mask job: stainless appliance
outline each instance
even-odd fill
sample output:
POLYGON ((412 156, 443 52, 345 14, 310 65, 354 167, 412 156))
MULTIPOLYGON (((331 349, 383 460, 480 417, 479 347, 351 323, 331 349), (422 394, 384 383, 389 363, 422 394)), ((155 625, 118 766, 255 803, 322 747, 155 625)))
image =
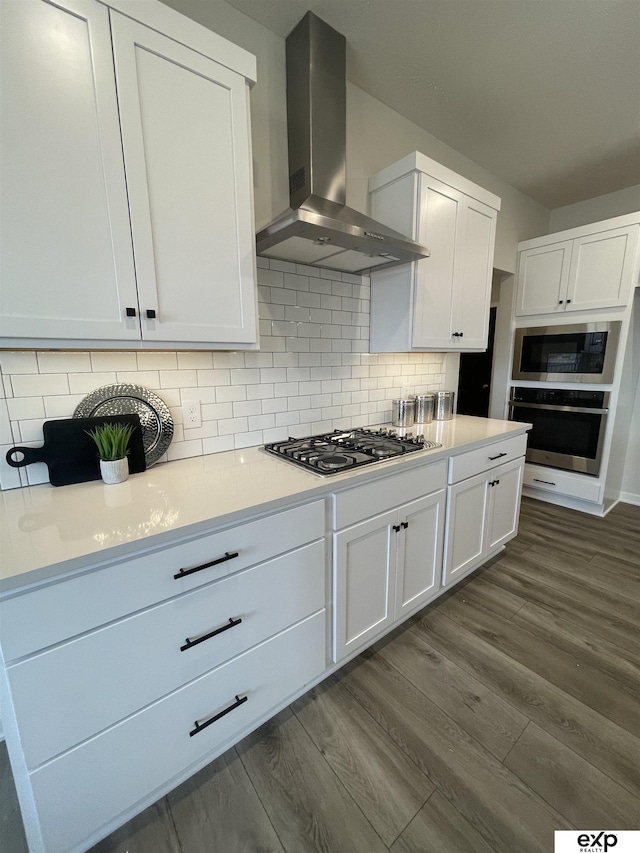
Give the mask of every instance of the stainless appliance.
POLYGON ((331 433, 298 439, 290 438, 286 440, 265 445, 264 450, 314 473, 323 476, 340 473, 365 465, 383 462, 413 452, 441 447, 440 443, 425 440, 422 436, 414 437, 410 434, 399 436, 392 430, 380 429, 375 431, 362 428, 342 431, 338 429, 331 433))
POLYGON ((599 472, 610 394, 603 391, 570 390, 513 387, 509 404, 509 420, 534 424, 528 435, 526 461, 566 470, 597 476, 599 472))
POLYGON ((621 321, 613 321, 516 329, 512 378, 516 380, 525 380, 582 383, 612 383, 621 324, 621 321))
POLYGON ((352 273, 360 273, 428 257, 429 250, 399 233, 346 206, 346 41, 344 37, 309 11, 286 39, 287 108, 290 208, 257 233, 256 242, 259 255, 352 273))

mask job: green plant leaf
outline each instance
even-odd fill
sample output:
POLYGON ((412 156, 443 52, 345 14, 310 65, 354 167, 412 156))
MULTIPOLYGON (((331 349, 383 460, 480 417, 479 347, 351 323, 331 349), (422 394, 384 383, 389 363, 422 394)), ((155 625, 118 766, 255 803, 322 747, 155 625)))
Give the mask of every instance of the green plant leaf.
POLYGON ((134 428, 132 424, 125 424, 117 423, 106 423, 98 426, 91 430, 86 431, 96 444, 98 451, 98 455, 101 460, 110 461, 123 458, 128 454, 129 444, 134 428))

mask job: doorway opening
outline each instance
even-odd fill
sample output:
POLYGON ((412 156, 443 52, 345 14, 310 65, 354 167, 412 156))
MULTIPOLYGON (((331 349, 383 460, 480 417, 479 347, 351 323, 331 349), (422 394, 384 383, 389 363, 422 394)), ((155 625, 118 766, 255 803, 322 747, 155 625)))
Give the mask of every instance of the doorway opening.
POLYGON ((497 309, 493 306, 490 310, 489 323, 487 352, 473 353, 461 353, 460 360, 457 414, 488 417, 489 411, 492 372, 493 354, 497 309))

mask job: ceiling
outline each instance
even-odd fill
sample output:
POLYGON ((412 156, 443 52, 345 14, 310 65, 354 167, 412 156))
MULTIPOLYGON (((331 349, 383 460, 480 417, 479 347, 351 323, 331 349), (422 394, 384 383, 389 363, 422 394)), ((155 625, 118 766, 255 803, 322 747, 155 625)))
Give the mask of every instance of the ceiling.
POLYGON ((283 38, 309 9, 347 37, 347 74, 348 80, 551 210, 640 183, 640 0, 226 0, 230 4, 283 38))

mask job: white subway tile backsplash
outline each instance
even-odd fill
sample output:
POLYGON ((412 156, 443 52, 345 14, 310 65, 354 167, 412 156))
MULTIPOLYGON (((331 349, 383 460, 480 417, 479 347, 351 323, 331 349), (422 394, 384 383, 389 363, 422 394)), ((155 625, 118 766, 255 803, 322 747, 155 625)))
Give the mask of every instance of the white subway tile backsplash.
POLYGON ((245 417, 241 417, 237 418, 218 420, 218 431, 220 436, 225 435, 234 434, 240 432, 246 432, 248 429, 248 419, 245 417))
POLYGON ((233 368, 241 368, 245 367, 245 354, 236 352, 215 352, 213 354, 214 368, 230 369, 233 368))
POLYGON ((197 385, 206 387, 210 386, 229 385, 231 384, 231 377, 229 369, 206 369, 204 370, 197 370, 197 385))
MULTIPOLYGON (((134 384, 141 385, 147 388, 151 388, 155 389, 160 388, 159 371, 145 370, 146 371, 131 372, 127 371, 123 372, 119 371, 116 372, 116 380, 118 384, 134 384)), ((107 384, 106 382, 100 384, 107 384)))
POLYGON ((233 435, 226 435, 213 438, 204 439, 202 443, 203 445, 203 453, 208 454, 222 452, 234 449, 234 444, 233 435))
POLYGON ((92 371, 95 373, 106 372, 129 371, 136 371, 138 368, 137 356, 135 352, 90 352, 92 371))
POLYGON ((45 418, 44 398, 40 396, 35 397, 29 397, 13 398, 3 402, 4 410, 8 412, 7 424, 12 420, 21 420, 35 418, 45 418))
POLYGON ((227 402, 235 402, 247 399, 246 386, 220 386, 216 388, 216 401, 220 403, 227 402))
POLYGON ((83 352, 47 351, 47 352, 37 352, 38 372, 42 374, 57 373, 91 372, 92 368, 90 352, 83 352))
POLYGON ((177 368, 180 370, 184 369, 191 370, 199 370, 212 368, 213 364, 212 352, 197 352, 177 352, 177 368))
MULTIPOLYGON (((70 390, 69 382, 69 378, 66 373, 61 374, 22 374, 12 375, 11 382, 14 397, 26 397, 41 396, 59 394, 68 394, 70 390)), ((85 374, 78 374, 79 377, 85 378, 85 374)))
POLYGON ((249 400, 247 401, 240 401, 232 404, 233 410, 233 417, 253 416, 262 414, 261 400, 249 400))
POLYGON ((197 370, 193 369, 177 370, 159 370, 160 388, 194 388, 198 386, 197 375, 197 370))
POLYGON ((3 374, 8 376, 14 374, 30 374, 39 372, 36 352, 4 351, 0 353, 0 368, 3 374))
POLYGON ((143 371, 152 370, 165 371, 176 370, 178 366, 177 361, 177 353, 173 352, 139 352, 137 355, 137 362, 138 370, 143 371))
MULTIPOLYGON (((260 258, 258 264, 260 352, 1 352, 0 363, 7 401, 0 439, 8 447, 23 440, 21 434, 41 444, 41 423, 48 418, 69 417, 86 394, 103 385, 125 382, 141 385, 157 393, 169 406, 175 421, 174 439, 166 457, 170 460, 240 448, 352 426, 362 426, 390 419, 391 401, 406 384, 413 394, 441 388, 444 381, 443 353, 369 353, 370 279, 260 258), (182 401, 200 400, 203 426, 193 429, 183 429, 182 401)), ((48 480, 46 465, 30 466, 22 472, 0 465, 0 486, 7 489, 48 480)))
POLYGON ((253 385, 246 385, 246 394, 247 400, 263 400, 275 397, 274 384, 272 383, 263 383, 265 384, 253 385))

